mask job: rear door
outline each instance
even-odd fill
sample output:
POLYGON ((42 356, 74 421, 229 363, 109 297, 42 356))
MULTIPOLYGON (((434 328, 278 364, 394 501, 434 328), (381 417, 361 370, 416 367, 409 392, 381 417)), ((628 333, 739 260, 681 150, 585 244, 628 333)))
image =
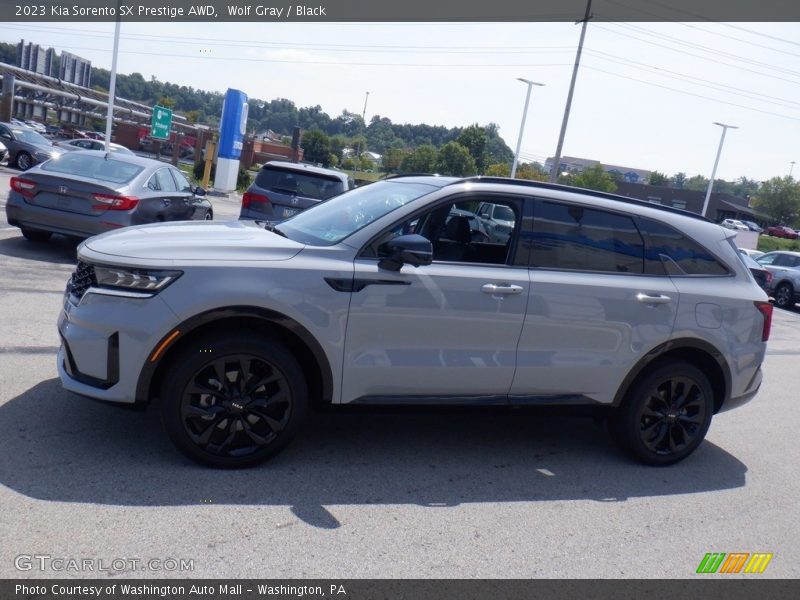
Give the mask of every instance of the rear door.
POLYGON ((626 214, 560 201, 536 200, 530 256, 530 294, 518 352, 516 373, 510 394, 512 402, 539 404, 611 403, 621 382, 644 353, 669 338, 674 326, 680 299, 677 288, 663 270, 652 269, 645 259, 645 245, 634 219, 626 214))
POLYGON ((178 189, 176 182, 170 172, 170 168, 166 166, 155 171, 146 184, 147 188, 154 193, 145 200, 148 220, 159 220, 170 221, 185 220, 188 213, 188 208, 183 195, 178 189))

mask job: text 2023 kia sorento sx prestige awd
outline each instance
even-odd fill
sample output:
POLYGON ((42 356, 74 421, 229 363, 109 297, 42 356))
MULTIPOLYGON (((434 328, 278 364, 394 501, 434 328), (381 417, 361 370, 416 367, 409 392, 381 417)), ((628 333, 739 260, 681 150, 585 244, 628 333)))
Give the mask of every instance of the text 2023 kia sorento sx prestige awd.
POLYGON ((554 185, 497 178, 408 176, 388 179, 329 199, 279 224, 251 221, 167 223, 132 227, 94 237, 79 246, 79 264, 67 287, 58 326, 62 341, 57 364, 65 389, 100 400, 134 405, 158 399, 165 428, 177 447, 193 459, 214 466, 246 467, 275 454, 294 436, 311 404, 546 405, 597 407, 608 416, 612 435, 633 458, 655 465, 674 463, 691 454, 704 438, 714 414, 741 405, 757 394, 773 310, 731 241, 735 233, 689 213, 616 196, 554 185), (482 233, 476 211, 487 204, 506 208, 509 236, 493 237, 482 233))

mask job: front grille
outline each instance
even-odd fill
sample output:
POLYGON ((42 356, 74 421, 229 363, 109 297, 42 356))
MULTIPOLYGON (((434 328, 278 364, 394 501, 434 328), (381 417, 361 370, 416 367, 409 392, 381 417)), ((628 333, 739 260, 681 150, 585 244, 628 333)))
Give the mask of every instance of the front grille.
POLYGON ((94 266, 89 263, 79 262, 75 271, 72 275, 68 284, 68 292, 80 299, 84 294, 88 288, 97 285, 97 280, 95 274, 94 266))

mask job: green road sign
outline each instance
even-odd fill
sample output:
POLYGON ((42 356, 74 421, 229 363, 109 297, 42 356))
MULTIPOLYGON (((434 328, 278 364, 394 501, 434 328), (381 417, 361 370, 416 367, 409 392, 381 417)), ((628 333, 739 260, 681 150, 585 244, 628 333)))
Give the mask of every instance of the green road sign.
POLYGON ((170 134, 172 115, 172 110, 161 106, 155 106, 153 110, 151 125, 150 136, 157 139, 168 139, 170 134))

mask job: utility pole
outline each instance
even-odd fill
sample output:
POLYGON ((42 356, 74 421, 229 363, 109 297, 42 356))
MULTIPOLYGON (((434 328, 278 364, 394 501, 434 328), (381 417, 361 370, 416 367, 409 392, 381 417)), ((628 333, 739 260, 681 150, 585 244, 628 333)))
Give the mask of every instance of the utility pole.
POLYGON ((795 164, 795 161, 790 161, 790 166, 789 177, 793 176, 792 175, 793 168, 795 164))
POLYGON ((706 216, 715 177, 720 157, 726 134, 727 129, 738 129, 738 127, 717 122, 714 122, 714 124, 722 127, 723 129, 715 161, 706 194, 701 215, 702 216, 706 216))
MULTIPOLYGON (((370 93, 368 90, 365 94, 365 100, 363 109, 362 114, 362 121, 364 125, 364 136, 366 133, 366 126, 365 117, 368 99, 370 93)), ((357 146, 356 157, 360 157, 360 138, 357 146)))
POLYGON ((573 95, 586 31, 589 19, 591 18, 591 8, 592 0, 588 0, 585 15, 582 21, 582 27, 575 61, 569 90, 556 151, 550 171, 549 180, 552 183, 556 182, 560 169, 560 164, 563 145, 570 112, 573 95))

